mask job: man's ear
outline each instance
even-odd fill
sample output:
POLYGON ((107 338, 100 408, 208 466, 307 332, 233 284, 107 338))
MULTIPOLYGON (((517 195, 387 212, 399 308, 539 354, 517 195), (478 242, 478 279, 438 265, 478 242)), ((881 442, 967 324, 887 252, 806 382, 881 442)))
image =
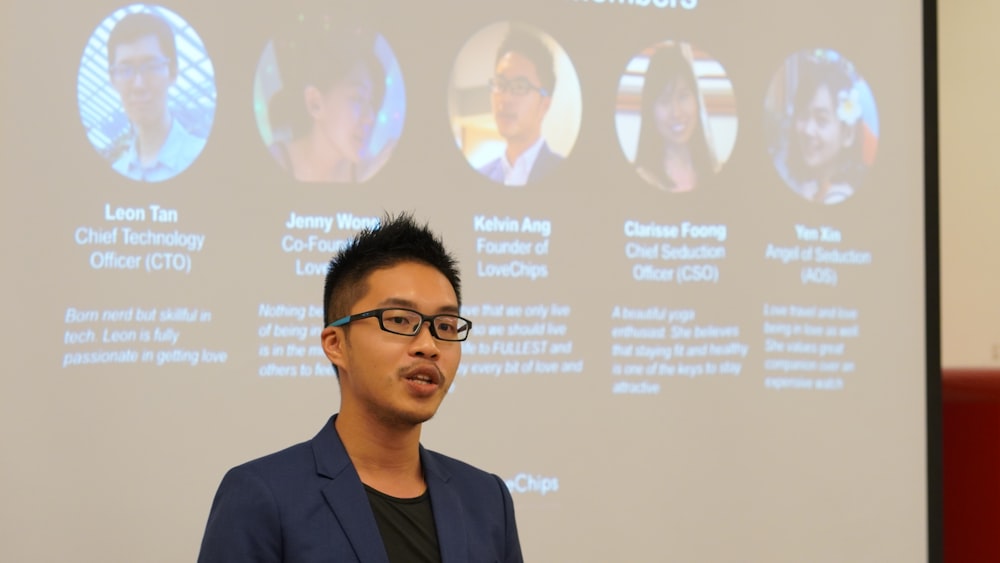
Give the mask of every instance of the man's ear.
POLYGON ((309 85, 303 90, 303 100, 307 112, 313 119, 320 117, 323 111, 323 106, 324 102, 322 92, 314 86, 309 85))
POLYGON ((346 363, 346 335, 343 327, 326 327, 321 334, 321 340, 323 349, 326 356, 331 363, 337 366, 338 370, 342 370, 346 363))
POLYGON ((543 115, 547 113, 551 105, 552 99, 551 93, 548 95, 542 97, 540 102, 542 106, 543 115))

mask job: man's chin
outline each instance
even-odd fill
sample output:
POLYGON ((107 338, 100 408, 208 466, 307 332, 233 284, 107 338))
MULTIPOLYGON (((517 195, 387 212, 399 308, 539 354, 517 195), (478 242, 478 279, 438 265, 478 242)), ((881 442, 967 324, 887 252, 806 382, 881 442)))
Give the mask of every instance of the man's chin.
POLYGON ((155 126, 161 123, 165 112, 137 108, 125 112, 131 122, 136 126, 143 127, 155 126))
POLYGON ((495 121, 497 127, 497 131, 499 135, 505 138, 516 135, 518 132, 518 128, 514 120, 498 118, 495 121))
POLYGON ((439 403, 432 408, 430 408, 402 409, 390 413, 386 413, 384 420, 394 426, 402 428, 411 428, 422 424, 433 418, 441 404, 439 403))
POLYGON ((397 413, 386 421, 388 425, 402 430, 409 430, 420 426, 424 423, 432 419, 436 412, 428 414, 422 413, 406 412, 408 413, 397 413))

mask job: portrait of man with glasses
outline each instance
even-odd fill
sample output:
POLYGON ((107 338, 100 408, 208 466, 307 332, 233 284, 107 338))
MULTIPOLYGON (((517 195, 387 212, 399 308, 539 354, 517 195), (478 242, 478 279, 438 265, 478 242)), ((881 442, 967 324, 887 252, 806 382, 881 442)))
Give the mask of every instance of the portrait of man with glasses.
POLYGON ((454 562, 483 561, 519 562, 523 561, 510 492, 500 477, 424 448, 420 442, 421 426, 435 415, 456 375, 464 342, 469 336, 473 322, 460 316, 461 294, 457 263, 436 235, 404 213, 358 234, 331 261, 325 284, 322 347, 336 373, 340 390, 340 408, 311 440, 237 467, 226 473, 213 502, 199 557, 201 563, 232 561, 454 562))
POLYGON ((171 178, 188 168, 203 150, 206 140, 188 131, 172 114, 168 107, 168 92, 178 77, 178 55, 174 30, 167 20, 152 12, 135 12, 125 16, 115 24, 108 37, 107 44, 108 76, 112 87, 117 94, 129 123, 128 133, 117 145, 115 152, 111 155, 113 168, 121 174, 134 180, 157 182, 171 178))
POLYGON ((565 157, 552 151, 542 134, 542 125, 551 105, 556 85, 555 67, 552 53, 535 33, 515 27, 510 31, 497 50, 493 77, 489 80, 491 107, 497 131, 506 143, 503 154, 477 170, 494 181, 510 186, 522 186, 539 179, 556 167, 565 157))

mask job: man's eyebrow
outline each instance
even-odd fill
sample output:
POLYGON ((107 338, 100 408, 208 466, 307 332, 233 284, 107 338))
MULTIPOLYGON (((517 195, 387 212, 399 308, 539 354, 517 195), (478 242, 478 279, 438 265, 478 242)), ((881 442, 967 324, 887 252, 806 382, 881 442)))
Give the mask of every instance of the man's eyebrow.
POLYGON ((351 79, 347 81, 348 86, 356 88, 360 88, 369 90, 373 89, 371 83, 362 79, 351 79))
POLYGON ((126 62, 130 63, 139 62, 139 63, 153 61, 170 61, 167 57, 162 55, 144 54, 138 54, 136 55, 116 58, 116 63, 112 64, 112 66, 121 62, 126 62))
MULTIPOLYGON (((382 307, 402 307, 417 310, 417 306, 415 302, 404 298, 391 297, 381 301, 379 304, 382 307)), ((441 313, 458 314, 460 308, 456 305, 446 305, 438 308, 435 314, 441 313)))
POLYGON ((523 81, 531 83, 531 79, 527 76, 522 74, 519 74, 508 77, 502 74, 498 74, 497 77, 505 80, 509 82, 519 81, 523 81))

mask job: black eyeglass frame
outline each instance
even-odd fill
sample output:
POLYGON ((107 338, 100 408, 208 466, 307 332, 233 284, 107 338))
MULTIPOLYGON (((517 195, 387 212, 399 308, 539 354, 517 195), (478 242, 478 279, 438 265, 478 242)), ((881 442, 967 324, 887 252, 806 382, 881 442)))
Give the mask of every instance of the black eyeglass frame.
POLYGON ((109 73, 113 80, 126 82, 134 80, 140 73, 144 79, 153 75, 161 75, 165 76, 169 74, 171 59, 164 57, 157 57, 157 58, 144 61, 140 63, 134 63, 114 64, 109 67, 109 73))
POLYGON ((472 321, 456 314, 446 313, 431 315, 426 315, 415 310, 403 307, 386 307, 346 316, 328 323, 326 327, 335 327, 344 326, 357 320, 375 317, 379 322, 380 329, 388 333, 406 336, 417 336, 426 321, 431 334, 436 339, 449 342, 461 342, 467 339, 471 331, 472 321), (399 332, 386 327, 383 316, 386 311, 404 311, 420 316, 421 322, 416 324, 414 332, 399 332), (445 338, 439 335, 435 326, 435 320, 442 317, 453 318, 465 323, 464 327, 460 330, 456 330, 457 338, 445 338))
POLYGON ((511 95, 519 97, 527 95, 533 91, 537 92, 543 97, 548 97, 549 93, 547 89, 543 87, 536 86, 526 79, 522 78, 518 78, 510 80, 500 77, 495 77, 488 80, 488 87, 494 92, 509 92, 511 95), (519 93, 514 91, 514 88, 524 88, 525 90, 519 93))

